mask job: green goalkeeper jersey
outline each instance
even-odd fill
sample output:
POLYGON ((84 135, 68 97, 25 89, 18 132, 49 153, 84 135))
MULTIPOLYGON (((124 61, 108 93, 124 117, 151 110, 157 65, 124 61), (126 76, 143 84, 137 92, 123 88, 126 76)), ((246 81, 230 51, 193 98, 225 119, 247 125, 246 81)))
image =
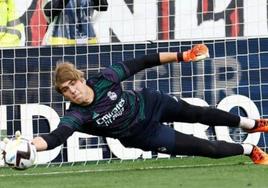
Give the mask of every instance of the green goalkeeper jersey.
POLYGON ((135 123, 144 119, 144 101, 142 96, 139 92, 133 91, 122 91, 121 82, 129 77, 127 67, 122 63, 117 63, 101 71, 98 75, 90 77, 87 81, 87 85, 93 89, 95 98, 91 104, 87 106, 81 106, 71 103, 70 107, 60 122, 60 126, 67 126, 72 128, 76 131, 96 135, 106 136, 115 138, 119 138, 129 136, 133 133, 133 127, 135 123))

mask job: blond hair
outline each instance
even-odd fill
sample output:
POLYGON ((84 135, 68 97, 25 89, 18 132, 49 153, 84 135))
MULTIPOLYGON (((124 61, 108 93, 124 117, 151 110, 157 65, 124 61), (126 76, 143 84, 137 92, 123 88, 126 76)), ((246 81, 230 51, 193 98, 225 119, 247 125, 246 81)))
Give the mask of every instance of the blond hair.
POLYGON ((60 93, 61 93, 60 86, 65 82, 71 80, 83 80, 84 78, 84 72, 81 71, 75 68, 75 67, 72 63, 68 62, 58 62, 55 69, 54 74, 54 81, 53 79, 55 89, 60 93))

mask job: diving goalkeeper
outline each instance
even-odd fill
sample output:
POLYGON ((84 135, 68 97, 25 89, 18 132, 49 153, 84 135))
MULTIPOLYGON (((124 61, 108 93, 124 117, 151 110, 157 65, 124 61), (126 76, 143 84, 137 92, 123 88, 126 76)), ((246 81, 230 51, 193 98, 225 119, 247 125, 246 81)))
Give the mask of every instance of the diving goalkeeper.
POLYGON ((36 137, 32 141, 38 151, 47 150, 52 149, 62 144, 76 131, 93 135, 116 138, 126 147, 130 147, 139 148, 146 151, 152 151, 176 155, 190 155, 217 158, 239 155, 246 155, 250 157, 255 164, 268 164, 268 155, 258 147, 251 144, 230 143, 223 141, 212 141, 199 138, 179 132, 163 124, 163 122, 175 122, 200 123, 212 126, 222 126, 239 127, 251 133, 256 132, 268 132, 268 121, 264 119, 254 120, 232 114, 215 108, 207 107, 203 107, 192 105, 180 99, 176 100, 171 96, 167 94, 145 88, 141 90, 124 91, 121 86, 121 82, 127 79, 142 70, 152 67, 174 62, 187 62, 203 60, 209 55, 208 48, 203 44, 198 44, 187 51, 175 53, 170 52, 147 55, 137 59, 123 61, 112 65, 104 69, 96 76, 92 76, 85 80, 84 73, 74 67, 74 65, 68 62, 62 62, 57 65, 54 76, 54 85, 56 90, 72 103, 55 130, 48 134, 36 137))

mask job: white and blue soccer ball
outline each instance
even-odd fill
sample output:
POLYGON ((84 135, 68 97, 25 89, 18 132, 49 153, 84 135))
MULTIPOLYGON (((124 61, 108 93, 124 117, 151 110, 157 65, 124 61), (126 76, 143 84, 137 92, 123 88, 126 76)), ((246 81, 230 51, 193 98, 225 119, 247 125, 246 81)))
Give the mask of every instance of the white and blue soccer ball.
POLYGON ((18 170, 23 170, 33 166, 36 160, 37 153, 36 149, 34 145, 32 145, 30 141, 24 138, 15 138, 8 141, 7 141, 3 154, 5 164, 6 164, 11 167, 18 170))

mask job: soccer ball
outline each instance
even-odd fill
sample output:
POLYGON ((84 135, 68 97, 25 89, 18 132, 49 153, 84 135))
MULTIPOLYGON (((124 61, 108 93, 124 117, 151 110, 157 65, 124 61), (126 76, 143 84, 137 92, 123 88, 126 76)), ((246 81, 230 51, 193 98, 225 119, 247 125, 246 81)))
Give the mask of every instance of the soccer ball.
POLYGON ((6 164, 14 169, 21 170, 22 170, 26 169, 30 167, 35 163, 37 154, 35 146, 30 143, 30 141, 24 138, 18 138, 8 141, 8 142, 5 147, 4 153, 4 158, 5 164, 6 164))

